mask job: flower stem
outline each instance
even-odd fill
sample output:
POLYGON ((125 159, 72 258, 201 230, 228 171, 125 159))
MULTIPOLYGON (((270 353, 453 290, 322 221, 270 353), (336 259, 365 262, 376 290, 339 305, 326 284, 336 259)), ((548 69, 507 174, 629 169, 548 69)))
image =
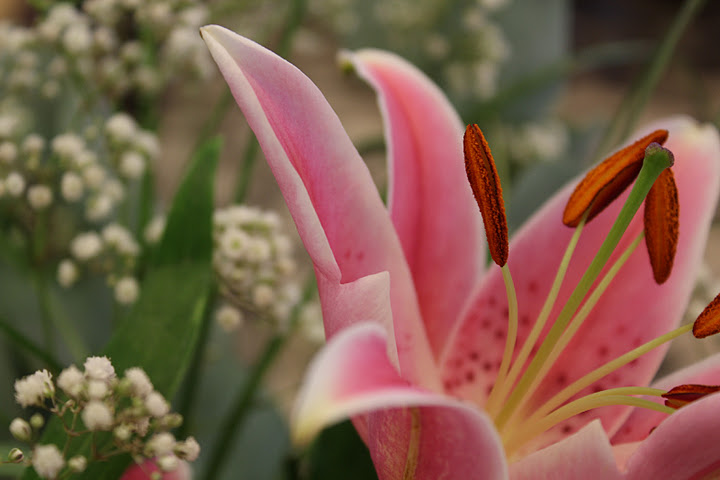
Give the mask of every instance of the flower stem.
POLYGON ((506 379, 514 351, 517 338, 518 324, 518 305, 516 291, 510 272, 508 265, 506 264, 501 267, 508 301, 508 328, 505 349, 495 384, 490 394, 488 401, 488 410, 497 403, 497 400, 506 384, 506 379))
POLYGON ((198 333, 197 346, 193 355, 188 371, 185 382, 185 386, 178 404, 178 411, 183 418, 183 422, 178 431, 178 437, 184 437, 188 435, 188 431, 192 423, 192 417, 197 396, 199 383, 203 368, 203 360, 205 359, 212 322, 212 307, 217 294, 217 290, 214 286, 205 303, 201 326, 198 333))
POLYGON ((306 282, 301 300, 295 305, 291 313, 289 325, 286 331, 275 334, 265 346, 264 350, 257 361, 252 367, 234 401, 230 413, 223 422, 213 450, 210 452, 207 470, 204 475, 200 477, 209 480, 217 478, 231 450, 234 438, 250 412, 252 403, 261 385, 263 379, 297 326, 301 310, 315 292, 316 287, 315 278, 311 276, 306 282))

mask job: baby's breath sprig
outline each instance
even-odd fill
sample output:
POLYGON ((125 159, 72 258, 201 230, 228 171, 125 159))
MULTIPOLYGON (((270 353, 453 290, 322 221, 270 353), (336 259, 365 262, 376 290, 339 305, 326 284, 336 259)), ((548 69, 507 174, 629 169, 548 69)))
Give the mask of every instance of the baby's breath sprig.
POLYGON ((59 418, 68 437, 67 443, 62 449, 54 444, 40 444, 40 434, 45 422, 45 416, 36 412, 28 421, 19 417, 12 420, 9 429, 15 439, 29 445, 28 453, 18 448, 11 450, 5 463, 21 463, 33 467, 41 478, 55 479, 84 471, 90 462, 100 462, 121 454, 129 454, 138 465, 152 459, 162 472, 175 470, 185 461, 193 462, 198 456, 200 448, 193 436, 179 442, 170 431, 182 425, 182 416, 170 411, 170 406, 161 393, 157 392, 147 374, 139 367, 128 368, 122 377, 118 377, 110 360, 105 357, 88 357, 81 370, 73 364, 60 373, 55 382, 48 370, 41 370, 15 381, 15 400, 23 408, 32 407, 44 411, 46 416, 59 418), (68 446, 71 439, 89 435, 92 442, 91 455, 68 455, 68 446), (98 432, 112 432, 112 445, 98 444, 94 435, 98 432))
POLYGON ((300 299, 300 289, 295 278, 296 264, 292 256, 292 240, 282 231, 280 217, 275 212, 264 212, 257 208, 241 205, 235 205, 214 211, 213 245, 213 266, 220 285, 220 291, 225 301, 215 314, 218 322, 225 330, 232 330, 241 324, 243 316, 241 310, 253 313, 268 319, 281 329, 285 328, 291 309, 300 299))

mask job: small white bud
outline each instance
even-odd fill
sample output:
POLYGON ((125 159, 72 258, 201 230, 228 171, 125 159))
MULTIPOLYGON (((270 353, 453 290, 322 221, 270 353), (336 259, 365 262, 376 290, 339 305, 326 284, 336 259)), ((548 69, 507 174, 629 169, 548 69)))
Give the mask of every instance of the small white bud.
POLYGON ((165 228, 166 220, 163 215, 156 216, 149 222, 144 231, 144 237, 145 241, 149 244, 157 244, 160 240, 163 234, 165 228))
POLYGON ((75 473, 80 473, 84 472, 87 467, 87 458, 81 455, 76 455, 68 460, 68 467, 75 473))
POLYGON ((9 428, 10 432, 15 439, 22 442, 29 442, 32 437, 32 429, 29 423, 23 419, 18 417, 12 420, 9 428))
POLYGON ((133 180, 140 178, 143 174, 145 170, 145 160, 140 153, 133 151, 124 152, 120 158, 119 165, 119 173, 128 179, 133 180))
POLYGON ((98 164, 93 162, 87 165, 82 171, 82 175, 88 187, 94 189, 100 189, 105 180, 107 175, 105 169, 98 164))
POLYGON ((149 378, 143 369, 138 367, 132 367, 125 371, 125 378, 128 382, 131 390, 133 394, 140 398, 144 398, 153 391, 153 386, 149 378))
POLYGON ((111 430, 113 423, 113 414, 109 407, 104 403, 96 400, 92 400, 86 404, 81 414, 81 418, 88 429, 92 431, 107 430, 111 430))
POLYGON ((135 120, 130 115, 121 112, 115 114, 106 121, 105 126, 105 130, 108 136, 113 140, 117 142, 130 142, 136 133, 137 127, 135 120))
POLYGON ((34 413, 30 418, 30 424, 33 429, 38 430, 42 428, 45 424, 45 418, 39 413, 34 413))
POLYGON ((153 455, 158 456, 172 453, 176 443, 175 437, 171 433, 165 432, 161 432, 153 435, 147 442, 147 451, 153 455))
POLYGON ((183 459, 191 462, 195 461, 198 457, 200 453, 200 446, 193 436, 191 436, 186 438, 184 442, 179 442, 176 446, 175 451, 178 456, 183 459))
POLYGON ((176 470, 179 466, 179 459, 173 454, 164 455, 160 456, 157 460, 157 464, 159 469, 165 472, 170 472, 176 470))
POLYGON ((17 157, 18 151, 17 147, 15 143, 8 141, 0 143, 0 163, 9 164, 15 161, 17 157))
POLYGON ((156 391, 152 391, 145 399, 145 406, 149 414, 157 418, 161 417, 165 415, 169 412, 169 405, 163 396, 156 391))
POLYGON ((85 214, 88 220, 93 221, 99 221, 104 219, 111 213, 114 203, 111 197, 106 194, 100 194, 88 200, 85 214))
POLYGON ((51 374, 46 370, 41 370, 23 378, 15 381, 14 385, 15 391, 15 401, 23 407, 31 406, 42 406, 46 397, 51 397, 54 393, 54 387, 51 374))
POLYGON ((28 202, 33 209, 38 210, 42 210, 48 207, 52 203, 53 197, 52 189, 45 185, 33 185, 28 188, 27 195, 28 202))
POLYGON ((251 240, 251 238, 243 231, 237 228, 230 228, 223 232, 219 241, 219 245, 222 255, 232 260, 237 260, 242 258, 246 255, 246 251, 251 240))
POLYGON ((266 284, 261 284, 256 286, 253 290, 253 303, 257 308, 262 309, 269 307, 275 299, 275 294, 272 287, 266 284))
POLYGON ((54 479, 65 465, 65 462, 63 456, 57 446, 53 444, 47 445, 39 445, 35 447, 32 457, 32 466, 40 477, 47 479, 54 479))
POLYGON ((90 380, 87 385, 87 394, 88 398, 97 400, 101 400, 108 395, 109 391, 106 381, 90 380))
POLYGON ((6 191, 10 196, 17 197, 21 196, 25 188, 26 183, 23 175, 15 171, 11 171, 7 176, 5 180, 5 187, 6 191))
POLYGON ((63 158, 72 158, 80 154, 85 149, 85 143, 81 137, 73 133, 64 133, 53 138, 51 144, 52 151, 59 156, 63 158))
POLYGON ((65 288, 68 288, 74 284, 78 280, 79 276, 79 271, 76 264, 72 260, 64 259, 59 263, 57 273, 57 280, 60 285, 65 288))
POLYGON ((137 299, 139 295, 139 286, 137 280, 132 277, 122 277, 116 284, 114 290, 114 297, 117 302, 123 305, 128 305, 134 303, 137 299))
POLYGON ((92 36, 87 25, 80 23, 75 23, 67 28, 63 36, 63 45, 68 52, 76 55, 88 52, 92 45, 92 36))
POLYGON ((87 378, 97 380, 108 382, 116 376, 114 368, 108 358, 104 356, 94 356, 86 358, 84 365, 85 374, 87 378))
POLYGON ((113 434, 115 438, 121 441, 127 441, 131 437, 132 433, 131 429, 127 425, 123 424, 118 426, 113 430, 113 434))
POLYGON ((125 198, 125 189, 123 185, 119 180, 115 179, 110 179, 104 183, 102 188, 107 196, 114 202, 117 203, 121 201, 125 198))
POLYGON ((156 135, 149 131, 143 130, 136 135, 134 139, 136 148, 140 149, 142 151, 151 159, 155 159, 159 156, 160 148, 158 139, 156 135))
POLYGON ((74 172, 65 172, 61 181, 61 193, 64 199, 68 202, 74 202, 82 198, 84 191, 84 184, 81 176, 74 172))
POLYGON ((22 150, 26 155, 33 156, 39 155, 43 150, 45 145, 45 141, 43 137, 37 134, 29 134, 24 138, 22 145, 22 150))
POLYGON ((8 454, 8 461, 12 463, 20 463, 24 458, 24 453, 18 448, 12 448, 8 454))
POLYGON ((103 245, 100 236, 95 232, 85 232, 87 233, 78 234, 72 241, 70 247, 70 251, 75 258, 80 261, 87 261, 99 255, 102 250, 103 245))
POLYGON ((242 312, 233 306, 225 304, 216 311, 215 317, 217 322, 224 331, 231 332, 238 328, 241 324, 243 319, 242 316, 242 312))
POLYGON ((59 375, 57 381, 58 387, 64 391, 66 395, 72 398, 77 398, 80 394, 84 386, 84 374, 74 365, 71 366, 64 369, 59 375))

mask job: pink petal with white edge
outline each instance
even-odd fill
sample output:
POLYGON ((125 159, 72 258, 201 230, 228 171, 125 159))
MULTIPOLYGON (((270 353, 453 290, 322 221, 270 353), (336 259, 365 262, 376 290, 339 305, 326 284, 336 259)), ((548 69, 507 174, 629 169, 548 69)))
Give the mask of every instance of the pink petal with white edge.
POLYGON ((680 409, 665 420, 638 447, 633 455, 628 459, 626 467, 626 478, 630 480, 652 480, 656 479, 671 480, 707 479, 720 477, 720 414, 720 394, 715 394, 692 403, 680 409))
POLYGON ((553 480, 558 479, 609 480, 623 478, 616 465, 612 450, 606 434, 598 421, 593 421, 575 434, 564 439, 559 442, 534 453, 510 465, 510 479, 515 480, 553 480))
MULTIPOLYGON (((665 390, 669 390, 674 387, 685 384, 720 385, 720 354, 716 354, 690 366, 666 376, 654 383, 651 387, 665 390)), ((657 427, 668 415, 651 410, 635 408, 612 438, 612 444, 619 444, 643 440, 650 434, 651 430, 657 427)), ((660 403, 664 403, 664 399, 655 397, 646 397, 650 400, 660 403)))
POLYGON ((424 406, 413 408, 391 409, 373 413, 369 416, 367 444, 380 480, 451 480, 466 479, 499 480, 508 478, 506 461, 500 440, 490 419, 474 407, 455 403, 455 406, 441 407, 424 406))
POLYGON ((306 442, 325 426, 351 416, 363 415, 363 434, 381 480, 397 480, 407 478, 432 480, 466 478, 506 479, 506 467, 502 445, 491 421, 474 406, 461 403, 451 398, 425 391, 400 378, 386 356, 386 336, 383 330, 374 323, 360 323, 345 329, 329 341, 311 365, 295 406, 292 422, 294 440, 298 443, 306 442), (402 477, 408 469, 414 471, 414 477, 402 477))
MULTIPOLYGON (((149 460, 140 465, 136 464, 131 465, 123 474, 120 480, 153 480, 152 474, 160 471, 153 459, 149 460)), ((190 480, 192 477, 192 471, 187 462, 181 460, 177 469, 173 471, 162 473, 161 480, 190 480)))
POLYGON ((321 429, 342 419, 380 409, 400 406, 433 405, 457 405, 454 401, 441 395, 434 394, 413 385, 399 375, 387 356, 387 336, 385 331, 373 321, 349 326, 333 337, 312 362, 296 402, 293 414, 293 435, 299 444, 310 439, 321 429))
POLYGON ((479 278, 485 258, 482 219, 468 183, 465 171, 462 148, 463 127, 459 117, 438 87, 415 67, 396 55, 378 50, 362 50, 342 56, 355 67, 360 77, 366 80, 378 93, 379 105, 385 121, 390 183, 388 202, 390 213, 412 273, 424 322, 433 351, 439 355, 450 331, 479 278))
MULTIPOLYGON (((680 206, 680 233, 678 250, 672 274, 666 283, 659 286, 654 283, 646 250, 642 244, 631 256, 539 389, 530 409, 598 366, 674 328, 681 318, 687 303, 701 258, 720 188, 720 143, 716 132, 711 126, 701 126, 684 116, 658 122, 644 132, 658 127, 670 129, 670 136, 666 146, 675 153, 674 173, 678 185, 680 206)), ((443 360, 444 383, 449 392, 483 403, 491 387, 502 355, 507 327, 507 305, 504 286, 499 269, 493 267, 485 278, 472 308, 455 334, 455 343, 443 360)), ((520 322, 519 345, 525 339, 539 312, 573 230, 561 224, 562 213, 573 186, 568 186, 551 199, 518 233, 511 242, 509 262, 517 290, 520 322)), ((599 248, 623 203, 623 196, 585 227, 550 319, 555 318, 599 248)), ((625 385, 647 385, 655 373, 666 348, 658 348, 589 387, 582 393, 625 385)), ((621 406, 592 411, 588 414, 574 417, 546 434, 537 447, 556 442, 598 416, 612 435, 630 410, 621 406)), ((620 251, 642 230, 642 215, 637 215, 620 244, 620 251)))
MULTIPOLYGON (((319 276, 325 277, 324 285, 349 283, 367 275, 388 271, 392 279, 391 294, 393 323, 384 325, 391 337, 389 355, 407 377, 422 383, 423 371, 434 370, 429 344, 422 323, 409 269, 405 261, 400 243, 367 169, 335 114, 315 85, 295 67, 263 47, 222 27, 212 25, 201 28, 202 36, 259 141, 319 276), (401 354, 394 352, 394 343, 401 354)), ((327 308, 329 293, 321 289, 327 333, 330 337, 338 330, 337 325, 343 318, 327 308)))

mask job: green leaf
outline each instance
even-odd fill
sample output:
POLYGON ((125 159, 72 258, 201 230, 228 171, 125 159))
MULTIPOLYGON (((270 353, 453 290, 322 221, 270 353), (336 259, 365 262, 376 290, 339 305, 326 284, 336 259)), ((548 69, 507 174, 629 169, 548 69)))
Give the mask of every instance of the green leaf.
MULTIPOLYGON (((173 396, 183 379, 197 342, 198 334, 211 285, 212 219, 214 190, 213 185, 220 149, 220 140, 211 140, 199 148, 171 207, 166 229, 156 255, 152 260, 143 282, 141 296, 134 308, 118 327, 102 353, 110 358, 119 374, 133 366, 142 366, 151 378, 156 389, 169 399, 173 396)), ((131 460, 128 456, 121 456, 104 463, 91 463, 87 471, 77 478, 100 480, 118 479, 131 460)), ((66 438, 59 421, 51 421, 43 436, 42 443, 64 444, 66 438)), ((90 454, 90 439, 71 443, 70 454, 90 454)), ((27 469, 23 479, 38 479, 33 469, 27 469)), ((111 442, 109 434, 97 436, 96 443, 111 442)))
POLYGON ((194 160, 172 204, 161 243, 152 261, 152 265, 176 264, 181 261, 192 260, 209 262, 212 254, 212 242, 213 182, 222 144, 218 137, 201 145, 196 152, 194 160))

